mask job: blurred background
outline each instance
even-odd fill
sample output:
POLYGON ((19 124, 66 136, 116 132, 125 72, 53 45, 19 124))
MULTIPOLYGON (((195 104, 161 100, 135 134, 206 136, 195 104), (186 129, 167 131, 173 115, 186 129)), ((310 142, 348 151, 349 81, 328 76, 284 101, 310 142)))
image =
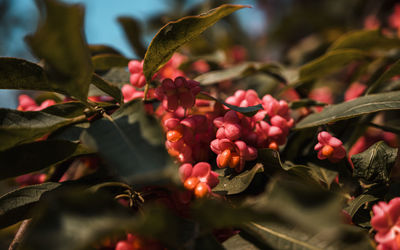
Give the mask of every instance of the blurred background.
MULTIPOLYGON (((101 44, 110 45, 120 51, 129 58, 139 58, 131 48, 117 19, 121 16, 127 16, 135 18, 142 28, 143 33, 141 37, 146 48, 155 34, 166 22, 188 15, 198 14, 224 3, 231 3, 251 5, 253 8, 241 10, 225 19, 204 35, 197 42, 209 43, 210 51, 191 51, 191 53, 210 53, 214 50, 233 45, 239 45, 246 49, 248 60, 268 61, 273 60, 286 64, 299 65, 323 52, 327 45, 345 31, 362 28, 368 25, 372 26, 378 20, 386 21, 381 17, 388 16, 397 0, 386 0, 382 1, 368 0, 337 0, 333 1, 325 0, 316 1, 310 0, 245 0, 241 1, 197 0, 148 0, 144 1, 124 0, 90 0, 62 0, 67 3, 82 4, 85 8, 85 30, 86 38, 89 44, 101 44), (308 57, 302 56, 300 60, 298 55, 308 51, 312 51, 308 57)), ((35 31, 38 21, 39 13, 34 0, 0 0, 0 56, 24 58, 31 61, 37 61, 30 52, 24 41, 26 35, 35 31)), ((17 104, 16 91, 12 90, 0 90, 0 107, 16 108, 17 104)))

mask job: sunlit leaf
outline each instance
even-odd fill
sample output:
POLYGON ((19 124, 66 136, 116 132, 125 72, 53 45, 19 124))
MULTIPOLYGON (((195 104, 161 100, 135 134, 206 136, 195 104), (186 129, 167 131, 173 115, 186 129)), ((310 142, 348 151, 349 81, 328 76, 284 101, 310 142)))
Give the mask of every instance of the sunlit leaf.
POLYGON ((208 12, 197 16, 188 16, 176 21, 170 22, 160 29, 160 30, 153 39, 147 50, 144 59, 143 71, 148 82, 150 82, 152 77, 171 57, 176 50, 181 46, 199 35, 222 18, 240 9, 249 6, 239 5, 225 4, 208 12))
POLYGON ((324 108, 321 112, 312 114, 306 117, 298 123, 296 125, 294 129, 301 129, 318 126, 336 121, 343 120, 355 117, 380 111, 391 110, 395 110, 400 109, 400 91, 391 92, 369 95, 360 97, 356 99, 350 101, 328 106, 324 108))

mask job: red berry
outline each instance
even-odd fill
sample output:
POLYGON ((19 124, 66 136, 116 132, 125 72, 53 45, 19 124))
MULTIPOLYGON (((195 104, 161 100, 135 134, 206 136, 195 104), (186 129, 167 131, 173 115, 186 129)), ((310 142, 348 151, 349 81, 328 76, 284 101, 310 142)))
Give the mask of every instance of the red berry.
POLYGON ((196 187, 194 191, 194 193, 197 198, 201 198, 206 196, 210 191, 210 189, 209 187, 206 183, 200 182, 196 187))
POLYGON ((194 190, 197 186, 199 184, 199 180, 198 177, 189 177, 184 183, 184 187, 188 190, 194 190))
POLYGON ((168 140, 172 142, 176 142, 180 140, 183 136, 182 133, 177 130, 172 130, 168 131, 166 136, 168 140))
POLYGON ((324 155, 326 157, 330 157, 333 153, 334 149, 333 147, 329 145, 325 145, 324 147, 323 145, 322 151, 322 155, 324 155))
POLYGON ((231 160, 231 151, 229 149, 225 149, 221 154, 218 159, 219 159, 219 167, 224 168, 228 166, 231 160))

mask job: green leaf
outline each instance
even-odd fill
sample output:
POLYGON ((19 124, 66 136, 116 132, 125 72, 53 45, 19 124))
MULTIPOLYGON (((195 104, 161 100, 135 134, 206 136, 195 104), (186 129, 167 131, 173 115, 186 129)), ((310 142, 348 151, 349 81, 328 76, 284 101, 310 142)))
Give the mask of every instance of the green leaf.
POLYGON ((101 44, 92 44, 88 46, 91 53, 92 57, 93 56, 101 54, 110 54, 121 55, 121 52, 120 52, 114 48, 110 46, 101 44))
POLYGON ((52 165, 80 155, 84 155, 93 153, 80 144, 72 142, 59 140, 44 140, 46 141, 41 141, 20 145, 4 151, 0 151, 0 161, 3 169, 0 173, 0 180, 11 177, 14 177, 25 174, 43 169, 52 165))
POLYGON ((304 65, 300 69, 300 76, 298 82, 302 83, 306 81, 312 80, 319 77, 323 77, 327 75, 343 68, 350 63, 356 61, 365 60, 369 57, 363 51, 354 49, 344 49, 342 50, 336 50, 328 52, 322 56, 304 65))
POLYGON ((390 79, 395 76, 400 75, 400 60, 398 60, 390 66, 373 84, 367 89, 366 94, 367 95, 374 93, 375 93, 378 88, 381 87, 382 84, 390 79))
POLYGON ((292 109, 296 109, 304 107, 322 106, 328 105, 325 103, 310 99, 301 99, 299 100, 290 102, 289 105, 290 108, 292 109))
POLYGON ((120 89, 112 84, 108 82, 97 74, 93 74, 92 80, 92 84, 96 86, 97 88, 101 90, 105 93, 114 98, 118 103, 122 104, 123 102, 123 96, 120 89))
POLYGON ((52 0, 37 0, 39 9, 44 11, 37 30, 33 35, 27 37, 26 39, 34 54, 45 61, 46 65, 46 75, 51 83, 65 90, 69 95, 74 96, 81 100, 86 100, 93 71, 90 58, 90 53, 83 34, 83 23, 84 11, 81 5, 70 5, 52 0))
POLYGON ((246 170, 239 174, 235 173, 230 173, 226 175, 220 175, 219 177, 219 181, 220 181, 218 185, 211 190, 214 192, 222 192, 226 194, 227 195, 231 195, 240 193, 244 191, 250 184, 257 173, 260 173, 264 171, 262 164, 256 164, 254 167, 249 170, 246 170))
POLYGON ((101 55, 96 55, 91 58, 93 66, 95 70, 109 70, 110 68, 117 67, 126 67, 128 64, 130 60, 127 58, 121 55, 113 54, 99 54, 101 55))
POLYGON ((143 71, 147 81, 150 82, 152 77, 171 57, 178 48, 196 37, 219 20, 224 17, 234 12, 248 6, 240 5, 224 4, 217 8, 211 10, 206 13, 196 16, 188 16, 172 22, 167 23, 164 27, 162 27, 153 39, 147 50, 144 59, 143 71))
POLYGON ((400 47, 400 40, 396 39, 390 38, 383 36, 379 30, 362 30, 360 31, 356 31, 345 34, 334 42, 328 50, 330 51, 334 50, 343 49, 357 49, 362 50, 383 49, 387 49, 396 48, 400 47))
POLYGON ((46 192, 54 190, 63 184, 57 183, 48 182, 42 184, 27 186, 8 193, 0 197, 0 227, 3 228, 9 226, 18 222, 19 221, 29 218, 29 212, 35 204, 37 204, 46 192))
POLYGON ((360 178, 370 183, 384 182, 388 182, 390 177, 390 172, 395 162, 397 157, 397 153, 398 149, 389 147, 384 141, 379 141, 373 145, 363 152, 352 156, 351 157, 354 167, 353 177, 360 178))
POLYGON ((118 204, 112 198, 99 193, 93 194, 85 192, 81 189, 69 189, 62 192, 54 192, 45 199, 41 200, 40 204, 36 208, 35 213, 21 245, 21 249, 52 249, 56 250, 79 249, 87 249, 99 242, 107 236, 118 235, 125 235, 122 233, 138 220, 130 213, 128 209, 118 204))
POLYGON ((380 111, 391 110, 395 110, 400 109, 400 91, 394 91, 392 92, 382 93, 365 96, 346 102, 325 107, 321 112, 312 114, 306 117, 298 123, 296 125, 294 129, 301 129, 323 125, 329 123, 352 118, 355 117, 380 111))
POLYGON ((271 75, 276 78, 283 83, 287 81, 279 73, 279 67, 275 64, 270 64, 251 62, 247 62, 237 65, 233 66, 227 69, 213 71, 205 73, 196 77, 194 80, 199 82, 203 85, 209 85, 213 84, 227 80, 238 78, 253 74, 258 72, 262 72, 271 75))
POLYGON ((331 184, 338 175, 338 172, 334 171, 324 168, 318 167, 318 166, 311 163, 309 163, 306 165, 296 165, 290 162, 285 162, 282 166, 282 168, 292 174, 302 177, 307 180, 312 179, 315 183, 319 184, 323 183, 325 188, 329 189, 331 184))
POLYGON ((196 240, 196 245, 199 234, 195 227, 194 223, 186 220, 177 216, 163 207, 160 203, 142 207, 141 213, 133 213, 131 209, 124 207, 119 204, 110 196, 100 192, 92 193, 81 189, 64 189, 63 192, 54 192, 47 196, 47 198, 40 203, 32 220, 22 244, 21 249, 47 249, 58 250, 81 249, 90 249, 96 246, 106 238, 113 238, 113 236, 124 238, 127 232, 131 233, 137 236, 142 236, 146 239, 151 239, 165 243, 165 247, 169 249, 177 249, 190 244, 196 240))
POLYGON ((259 219, 253 221, 240 228, 241 232, 251 236, 264 246, 269 246, 277 249, 371 249, 368 239, 368 234, 364 231, 349 225, 343 225, 340 219, 339 214, 342 202, 340 198, 334 194, 312 186, 285 177, 285 179, 276 180, 271 183, 268 193, 260 195, 260 199, 253 201, 253 204, 248 204, 256 211, 262 211, 269 210, 275 213, 274 219, 263 220, 259 219))
POLYGON ((127 38, 131 46, 131 47, 139 58, 144 58, 146 51, 146 49, 141 39, 142 34, 141 25, 137 20, 131 17, 118 17, 117 21, 121 24, 127 38))
POLYGON ((21 111, 6 109, 0 109, 0 150, 4 150, 20 144, 31 142, 58 129, 71 124, 85 121, 86 117, 83 113, 85 107, 82 103, 74 102, 67 102, 69 103, 57 104, 49 107, 41 111, 21 111))
POLYGON ((196 97, 196 98, 214 101, 216 101, 224 105, 233 110, 243 114, 250 117, 256 114, 258 111, 263 109, 262 105, 260 104, 254 106, 244 107, 240 107, 233 105, 227 103, 219 99, 213 97, 207 93, 203 92, 200 92, 196 97))
POLYGON ((129 81, 130 75, 131 74, 127 71, 126 67, 122 68, 113 68, 103 75, 101 75, 103 79, 104 79, 112 83, 113 84, 118 86, 121 87, 125 84, 130 84, 130 79, 129 81))
POLYGON ((147 181, 146 177, 153 178, 161 178, 165 174, 166 168, 170 163, 170 159, 165 149, 163 138, 163 134, 156 119, 146 114, 143 107, 143 103, 138 101, 134 101, 124 105, 112 115, 109 119, 103 118, 92 123, 90 128, 85 131, 82 135, 82 139, 83 143, 99 152, 110 165, 112 169, 129 183, 136 184, 147 181))
POLYGON ((348 207, 345 208, 345 209, 349 214, 352 218, 354 216, 359 209, 361 207, 368 202, 372 202, 378 200, 379 198, 374 195, 365 193, 367 194, 362 194, 357 197, 352 201, 351 202, 348 207))
MULTIPOLYGON (((241 234, 237 234, 224 241, 223 243, 223 247, 224 245, 225 249, 232 250, 240 250, 244 249, 249 250, 259 250, 260 248, 256 245, 250 242, 243 237, 242 236, 241 234)), ((266 248, 269 249, 273 249, 271 248, 266 248)))

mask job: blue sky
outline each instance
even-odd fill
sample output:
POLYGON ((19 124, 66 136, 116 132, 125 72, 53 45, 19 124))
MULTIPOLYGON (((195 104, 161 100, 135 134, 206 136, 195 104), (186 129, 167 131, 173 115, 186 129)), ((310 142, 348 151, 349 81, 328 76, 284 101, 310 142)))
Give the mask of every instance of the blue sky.
MULTIPOLYGON (((123 31, 116 19, 120 16, 131 16, 143 22, 148 18, 158 13, 164 13, 168 8, 169 0, 63 0, 64 2, 73 3, 79 3, 85 5, 85 32, 87 40, 89 44, 103 44, 110 45, 119 50, 128 57, 132 58, 136 58, 136 56, 129 47, 128 43, 125 39, 123 31)), ((0 56, 20 57, 24 57, 29 60, 34 60, 24 42, 23 39, 26 35, 35 31, 38 18, 38 11, 33 0, 12 0, 12 5, 11 12, 20 15, 27 15, 30 21, 24 29, 14 29, 12 39, 6 54, 0 56)), ((265 17, 255 8, 240 10, 238 16, 246 26, 246 30, 251 33, 257 33, 262 31, 265 27, 265 17)), ((15 108, 16 102, 15 91, 0 90, 0 107, 6 107, 15 108)), ((235 3, 241 4, 254 5, 255 1, 251 0, 235 1, 235 3)), ((204 2, 200 0, 188 0, 185 9, 194 4, 204 2)), ((145 39, 148 44, 151 40, 151 35, 145 39)))

